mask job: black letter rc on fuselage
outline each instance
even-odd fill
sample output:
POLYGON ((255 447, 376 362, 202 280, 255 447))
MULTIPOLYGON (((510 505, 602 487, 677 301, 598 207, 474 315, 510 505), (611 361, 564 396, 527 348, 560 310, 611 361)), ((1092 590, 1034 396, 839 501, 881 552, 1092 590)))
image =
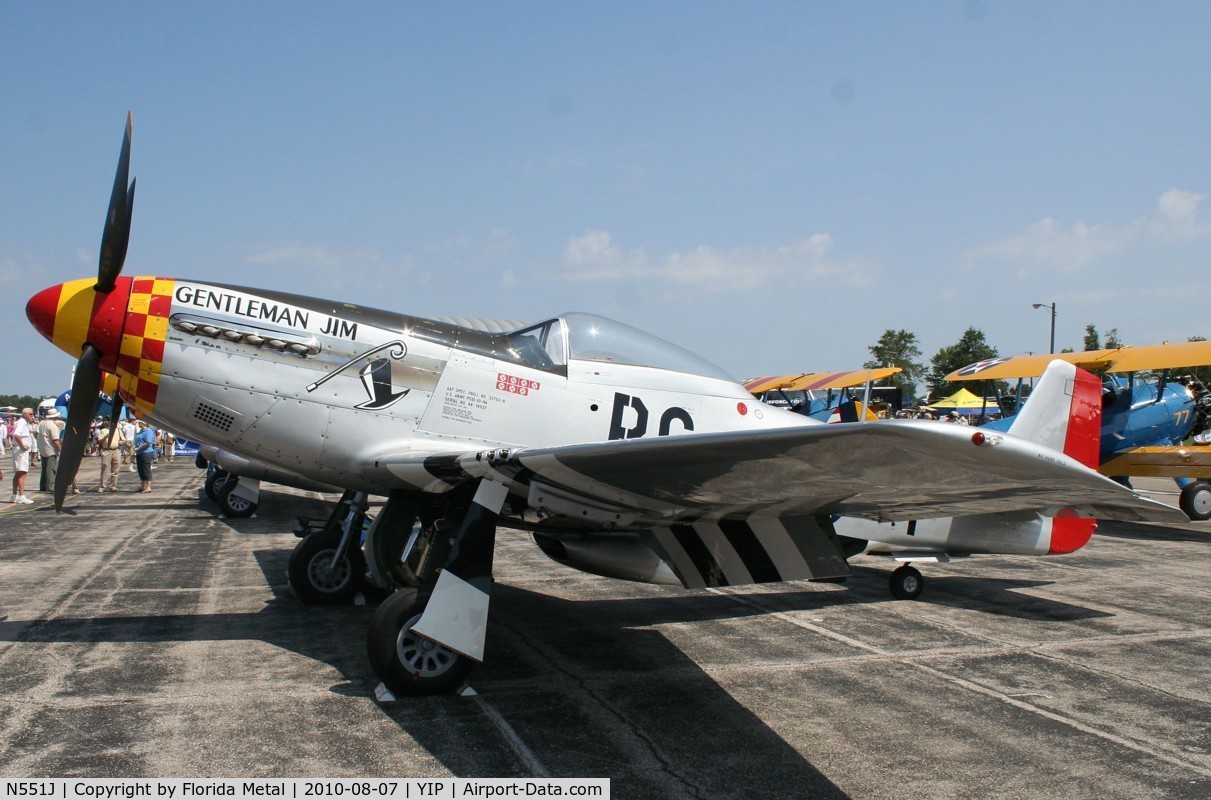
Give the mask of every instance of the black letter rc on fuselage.
MULTIPOLYGON (((615 394, 608 440, 641 438, 646 434, 649 415, 648 409, 641 399, 620 393, 615 394), (624 416, 628 408, 635 411, 635 423, 631 428, 624 427, 624 416)), ((683 408, 674 406, 668 409, 661 415, 658 433, 661 436, 669 435, 674 421, 680 422, 684 430, 690 431, 694 430, 692 416, 683 408)))

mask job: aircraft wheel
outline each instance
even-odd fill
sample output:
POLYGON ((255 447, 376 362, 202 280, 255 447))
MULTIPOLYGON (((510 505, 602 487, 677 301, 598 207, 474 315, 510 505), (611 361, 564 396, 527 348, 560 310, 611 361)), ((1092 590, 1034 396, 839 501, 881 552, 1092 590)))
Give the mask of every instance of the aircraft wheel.
POLYGON ((231 518, 245 518, 250 517, 257 511, 258 503, 241 496, 233 494, 233 491, 239 483, 238 479, 233 480, 229 479, 218 488, 218 505, 225 516, 231 518))
POLYGON ((361 550, 353 546, 332 568, 332 559, 341 540, 340 531, 328 532, 320 531, 302 538, 289 558, 287 573, 289 584, 298 598, 305 604, 326 605, 349 603, 363 587, 366 566, 361 550))
POLYGON ((1202 521, 1211 518, 1211 482, 1200 480, 1188 485, 1181 490, 1179 501, 1180 508, 1191 520, 1202 521))
POLYGON ((225 471, 220 469, 216 469, 208 474, 205 480, 204 489, 207 497, 213 502, 219 503, 219 492, 226 482, 233 479, 238 480, 238 477, 231 475, 225 471))
POLYGON ((924 579, 921 573, 913 567, 905 565, 898 568, 892 572, 889 581, 891 594, 898 600, 910 600, 918 598, 924 589, 924 579))
POLYGON ((429 592, 410 587, 397 590, 381 603, 371 619, 367 639, 367 654, 377 676, 393 691, 399 694, 428 695, 450 692, 462 685, 475 662, 431 640, 412 633, 411 629, 419 620, 429 600, 429 592))

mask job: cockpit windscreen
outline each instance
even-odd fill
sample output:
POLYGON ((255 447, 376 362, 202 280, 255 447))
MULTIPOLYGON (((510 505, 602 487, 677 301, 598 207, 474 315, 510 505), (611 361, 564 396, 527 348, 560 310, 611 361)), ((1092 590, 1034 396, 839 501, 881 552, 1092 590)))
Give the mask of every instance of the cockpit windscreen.
POLYGON ((562 317, 567 329, 569 357, 575 359, 650 367, 715 378, 732 382, 733 378, 724 371, 702 357, 669 342, 619 322, 587 313, 569 313, 562 317))

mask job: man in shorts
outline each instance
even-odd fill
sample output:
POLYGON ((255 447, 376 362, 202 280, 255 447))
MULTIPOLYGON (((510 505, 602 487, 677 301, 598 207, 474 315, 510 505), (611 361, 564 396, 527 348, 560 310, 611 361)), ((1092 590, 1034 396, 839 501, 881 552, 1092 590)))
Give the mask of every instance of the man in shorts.
POLYGON ((31 424, 34 420, 33 408, 27 408, 22 409, 20 418, 15 422, 11 437, 13 449, 13 462, 14 474, 12 484, 14 490, 9 502, 23 504, 30 504, 34 502, 25 496, 24 481, 30 467, 31 452, 34 445, 34 439, 31 424))

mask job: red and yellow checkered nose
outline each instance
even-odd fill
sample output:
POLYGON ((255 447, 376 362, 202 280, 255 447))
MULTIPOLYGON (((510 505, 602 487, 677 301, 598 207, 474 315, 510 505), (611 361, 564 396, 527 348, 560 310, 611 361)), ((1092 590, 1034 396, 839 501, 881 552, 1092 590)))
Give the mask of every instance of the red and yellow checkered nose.
POLYGON ((102 294, 95 291, 95 279, 72 281, 49 288, 35 295, 27 304, 26 313, 33 326, 56 346, 75 357, 79 357, 86 341, 102 353, 100 369, 117 375, 120 393, 125 401, 141 411, 150 412, 154 410, 164 355, 174 284, 172 280, 153 277, 119 277, 110 293, 102 294))
POLYGON ((84 279, 66 282, 43 290, 30 299, 26 308, 27 317, 36 329, 54 345, 76 358, 80 357, 84 343, 90 343, 102 353, 101 368, 111 372, 116 369, 122 334, 126 319, 131 285, 131 278, 118 278, 114 290, 106 294, 95 292, 96 279, 84 279))

